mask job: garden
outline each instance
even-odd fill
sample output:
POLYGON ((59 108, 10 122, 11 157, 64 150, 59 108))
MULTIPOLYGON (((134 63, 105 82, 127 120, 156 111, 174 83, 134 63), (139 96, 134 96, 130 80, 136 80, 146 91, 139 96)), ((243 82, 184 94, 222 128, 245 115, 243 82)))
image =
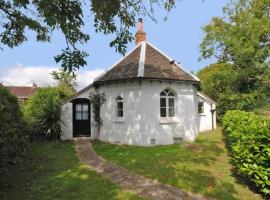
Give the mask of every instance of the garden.
MULTIPOLYGON (((269 9, 269 0, 243 0, 230 3, 223 8, 223 17, 213 17, 209 23, 203 27, 204 37, 200 45, 201 59, 214 59, 215 63, 205 67, 196 74, 201 80, 200 90, 217 102, 217 118, 222 128, 209 132, 201 133, 194 143, 181 143, 168 146, 142 147, 134 147, 122 145, 114 145, 93 141, 93 147, 100 156, 131 171, 166 184, 209 197, 228 200, 241 199, 249 200, 270 199, 270 111, 269 100, 270 96, 269 39, 270 26, 269 9)), ((55 57, 56 62, 63 65, 60 71, 52 73, 52 77, 56 81, 55 85, 41 89, 27 101, 26 105, 20 105, 17 98, 0 84, 0 199, 140 199, 136 195, 125 191, 80 163, 76 155, 73 142, 60 142, 61 131, 61 103, 76 93, 76 77, 74 72, 86 64, 85 58, 87 53, 76 48, 76 43, 84 43, 90 39, 89 35, 81 32, 82 18, 82 11, 80 3, 65 1, 67 10, 63 10, 62 15, 51 16, 51 8, 61 10, 66 7, 49 6, 53 1, 48 4, 34 4, 30 1, 3 1, 4 8, 16 15, 15 19, 8 11, 2 12, 4 20, 11 21, 3 24, 3 38, 0 43, 13 48, 26 40, 25 29, 28 28, 37 33, 37 41, 50 41, 50 30, 59 28, 64 32, 68 47, 59 55, 55 57), (25 9, 34 7, 38 10, 37 18, 28 18, 24 13, 25 9), (66 12, 71 21, 62 20, 66 12), (75 11, 69 16, 70 10, 75 11)), ((135 14, 141 14, 136 4, 131 4, 123 9, 116 7, 108 12, 99 12, 105 5, 94 4, 93 12, 98 14, 94 24, 97 30, 106 33, 117 32, 116 23, 107 23, 108 13, 114 18, 120 12, 126 12, 120 17, 127 17, 121 22, 125 25, 111 45, 117 47, 118 51, 124 53, 128 42, 132 40, 130 33, 127 29, 135 25, 135 14), (134 12, 126 13, 129 8, 135 8, 134 12)), ((175 1, 170 1, 165 6, 167 11, 171 11, 175 1)), ((96 115, 100 126, 103 121, 96 115)))
POLYGON ((251 200, 262 199, 260 195, 250 189, 243 180, 237 178, 235 175, 234 167, 231 163, 231 159, 225 146, 224 141, 224 137, 219 127, 217 130, 203 133, 201 133, 194 143, 184 143, 166 146, 146 147, 134 147, 123 145, 115 145, 99 142, 94 142, 93 147, 98 154, 106 159, 115 163, 131 171, 142 175, 149 178, 154 179, 162 183, 174 186, 194 193, 198 193, 207 197, 211 197, 217 199, 240 199, 251 200))

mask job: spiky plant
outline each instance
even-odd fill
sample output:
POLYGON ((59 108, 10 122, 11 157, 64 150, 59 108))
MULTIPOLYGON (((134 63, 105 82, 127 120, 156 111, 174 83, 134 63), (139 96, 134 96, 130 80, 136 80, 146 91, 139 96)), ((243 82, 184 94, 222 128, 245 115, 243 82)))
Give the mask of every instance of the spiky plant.
POLYGON ((61 106, 59 98, 53 95, 48 94, 47 98, 42 100, 43 104, 43 107, 42 111, 39 116, 39 124, 42 130, 45 134, 46 138, 50 139, 48 140, 59 139, 62 134, 61 125, 63 122, 61 119, 61 106))

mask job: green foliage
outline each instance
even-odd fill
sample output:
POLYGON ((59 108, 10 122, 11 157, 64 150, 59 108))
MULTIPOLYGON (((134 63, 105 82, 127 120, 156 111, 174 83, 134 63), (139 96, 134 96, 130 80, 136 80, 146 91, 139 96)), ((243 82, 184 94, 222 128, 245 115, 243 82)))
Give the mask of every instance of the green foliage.
MULTIPOLYGON (((106 102, 105 93, 99 94, 93 91, 92 90, 89 94, 89 98, 92 105, 94 117, 94 121, 93 126, 97 127, 98 131, 96 132, 98 133, 100 132, 100 128, 103 124, 103 121, 101 117, 100 116, 100 109, 102 105, 106 102)), ((93 138, 98 138, 99 136, 97 135, 93 138)))
POLYGON ((23 122, 21 113, 17 98, 11 94, 9 92, 7 89, 0 85, 0 199, 1 197, 1 191, 3 184, 5 184, 6 180, 10 167, 16 163, 24 153, 26 148, 27 138, 27 127, 25 127, 25 123, 23 122))
POLYGON ((218 106, 217 113, 219 118, 218 119, 220 122, 221 120, 221 119, 228 110, 248 110, 258 105, 266 99, 263 93, 257 92, 254 92, 250 93, 240 93, 232 94, 220 93, 218 97, 218 106))
POLYGON ((104 143, 97 141, 93 142, 93 146, 96 152, 104 158, 121 166, 133 172, 158 181, 164 184, 171 185, 190 192, 201 194, 206 197, 210 197, 214 199, 223 200, 258 200, 262 199, 261 197, 250 190, 244 185, 238 182, 231 172, 232 166, 230 162, 230 158, 223 142, 223 136, 219 127, 217 130, 213 131, 205 132, 199 135, 195 142, 191 143, 187 143, 185 142, 178 144, 164 146, 144 147, 121 145, 116 145, 104 143))
POLYGON ((46 137, 50 139, 56 139, 60 137, 61 133, 61 123, 62 123, 60 115, 61 113, 61 105, 60 105, 62 100, 59 95, 57 88, 41 88, 27 101, 23 109, 25 117, 34 130, 33 131, 34 136, 37 134, 41 134, 46 137))
POLYGON ((213 99, 217 102, 217 119, 220 123, 224 114, 229 110, 247 110, 257 106, 266 100, 266 96, 264 90, 255 90, 248 93, 240 92, 241 90, 239 82, 239 72, 235 69, 234 65, 225 63, 217 63, 207 66, 209 67, 204 68, 198 72, 198 77, 200 78, 202 91, 213 99))
POLYGON ((57 83, 57 88, 56 86, 58 93, 59 97, 64 100, 72 96, 76 93, 76 89, 75 89, 78 84, 77 85, 76 79, 76 75, 73 73, 65 72, 63 69, 59 71, 53 71, 51 74, 53 78, 57 83))
POLYGON ((233 158, 233 162, 235 166, 237 173, 248 181, 254 184, 259 190, 261 192, 266 195, 270 196, 270 119, 264 118, 257 116, 253 113, 244 112, 240 111, 228 111, 223 118, 224 132, 233 158))
POLYGON ((61 119, 61 104, 59 103, 59 99, 51 95, 48 95, 46 99, 42 99, 43 102, 43 106, 42 111, 38 117, 38 125, 40 125, 40 128, 44 130, 45 133, 47 138, 50 138, 50 140, 55 139, 60 139, 60 137, 62 134, 61 125, 63 122, 61 119))
POLYGON ((37 199, 42 200, 105 200, 109 199, 114 200, 140 200, 141 198, 130 192, 123 190, 118 186, 94 172, 81 163, 76 155, 74 144, 71 142, 35 142, 31 143, 26 157, 19 166, 12 168, 13 176, 10 178, 8 183, 10 187, 4 187, 4 197, 0 200, 24 200, 28 199, 35 200, 37 199))
POLYGON ((224 8, 224 14, 223 18, 217 17, 212 18, 211 22, 203 28, 205 36, 201 44, 201 50, 202 58, 209 58, 214 57, 220 62, 227 63, 231 63, 237 76, 235 82, 227 83, 230 85, 235 84, 236 86, 234 94, 243 93, 251 93, 255 91, 259 91, 265 93, 266 95, 270 95, 270 71, 269 67, 270 63, 270 44, 269 46, 270 20, 269 15, 270 5, 269 0, 238 0, 237 2, 233 1, 224 8))
POLYGON ((89 17, 83 17, 91 15, 95 18, 91 25, 96 31, 105 34, 115 34, 115 39, 109 44, 119 52, 123 54, 125 53, 127 45, 133 38, 129 29, 136 25, 136 16, 147 16, 156 21, 154 14, 155 6, 162 7, 168 12, 175 6, 176 2, 171 0, 159 1, 161 0, 148 0, 147 4, 141 0, 89 0, 84 2, 75 0, 35 0, 31 1, 25 0, 14 0, 12 1, 0 0, 0 13, 1 17, 0 32, 0 44, 5 45, 11 48, 18 46, 28 40, 26 30, 32 30, 36 35, 37 42, 51 42, 51 38, 53 31, 58 30, 62 32, 66 40, 67 46, 58 56, 55 56, 55 61, 60 64, 65 71, 72 72, 87 64, 85 58, 89 55, 86 52, 78 49, 79 45, 87 43, 90 39, 90 35, 82 31, 89 22, 89 17))
POLYGON ((235 70, 233 65, 225 63, 215 63, 217 64, 212 64, 204 68, 197 73, 197 74, 201 81, 201 87, 202 91, 214 100, 216 101, 218 100, 218 96, 222 93, 228 94, 233 93, 238 90, 236 89, 237 85, 236 83, 237 81, 237 74, 235 70))

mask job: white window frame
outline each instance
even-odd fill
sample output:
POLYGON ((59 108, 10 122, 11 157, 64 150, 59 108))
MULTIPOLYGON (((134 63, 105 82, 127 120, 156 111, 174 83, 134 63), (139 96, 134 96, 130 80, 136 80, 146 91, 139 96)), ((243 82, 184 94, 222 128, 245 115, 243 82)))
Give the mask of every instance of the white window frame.
POLYGON ((175 118, 176 110, 176 105, 175 107, 176 100, 175 93, 171 90, 167 88, 165 89, 160 93, 160 102, 161 100, 161 99, 165 99, 166 104, 165 107, 161 107, 161 102, 160 105, 160 117, 163 118, 168 118, 170 119, 175 118), (162 116, 161 114, 161 110, 162 108, 166 110, 165 116, 162 116), (171 106, 170 108, 169 103, 170 99, 173 99, 173 104, 174 104, 172 108, 171 106), (171 109, 173 108, 173 116, 169 116, 169 110, 171 109), (165 96, 162 96, 161 93, 164 92, 165 94, 165 96), (174 96, 169 95, 171 92, 173 95, 174 96))
POLYGON ((124 101, 123 97, 119 95, 119 96, 116 97, 115 104, 115 112, 116 120, 114 121, 119 122, 123 122, 124 116, 124 101), (119 103, 122 103, 122 109, 119 109, 118 106, 119 103), (120 116, 118 115, 120 110, 122 110, 122 116, 120 116))
POLYGON ((79 121, 88 120, 89 120, 89 105, 86 103, 77 103, 75 106, 75 120, 79 121), (84 110, 84 106, 87 106, 87 110, 84 110), (80 118, 79 119, 77 114, 79 114, 80 118), (80 110, 78 110, 78 107, 80 107, 80 110), (87 118, 84 117, 87 116, 87 118))
POLYGON ((204 109, 205 111, 204 106, 204 102, 203 101, 199 101, 198 104, 198 114, 200 115, 204 115, 205 113, 205 112, 204 109), (199 112, 199 104, 202 104, 202 112, 199 112))

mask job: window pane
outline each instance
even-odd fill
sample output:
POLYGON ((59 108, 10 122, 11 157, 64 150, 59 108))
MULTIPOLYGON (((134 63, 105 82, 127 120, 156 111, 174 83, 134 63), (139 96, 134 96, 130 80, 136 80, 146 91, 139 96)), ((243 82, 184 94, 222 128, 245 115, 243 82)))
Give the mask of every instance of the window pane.
POLYGON ((174 107, 174 98, 170 98, 168 99, 169 101, 169 107, 174 107))
POLYGON ((76 120, 81 120, 82 119, 81 116, 81 112, 76 112, 76 118, 75 116, 76 120))
POLYGON ((198 102, 198 113, 204 113, 204 109, 203 102, 198 102))
POLYGON ((166 117, 166 108, 160 108, 160 116, 162 117, 166 117))
POLYGON ((83 112, 82 115, 83 113, 82 118, 84 120, 88 120, 88 112, 83 112))
POLYGON ((82 104, 76 104, 76 111, 82 111, 82 104))
POLYGON ((120 96, 119 96, 115 99, 118 100, 122 100, 124 99, 120 96))
POLYGON ((166 95, 163 90, 160 94, 160 96, 166 96, 166 95))
POLYGON ((123 109, 123 102, 117 102, 117 109, 123 109))
POLYGON ((164 90, 166 94, 167 93, 170 91, 167 89, 164 90))
POLYGON ((85 112, 88 112, 88 104, 83 104, 83 109, 81 109, 85 112))
POLYGON ((174 117, 175 116, 174 109, 175 108, 169 108, 169 117, 174 117))
POLYGON ((119 117, 123 117, 123 110, 117 110, 118 115, 117 116, 119 117))
POLYGON ((166 107, 166 99, 164 98, 160 98, 160 107, 166 107))
POLYGON ((173 96, 175 95, 171 92, 167 95, 169 96, 173 96))

